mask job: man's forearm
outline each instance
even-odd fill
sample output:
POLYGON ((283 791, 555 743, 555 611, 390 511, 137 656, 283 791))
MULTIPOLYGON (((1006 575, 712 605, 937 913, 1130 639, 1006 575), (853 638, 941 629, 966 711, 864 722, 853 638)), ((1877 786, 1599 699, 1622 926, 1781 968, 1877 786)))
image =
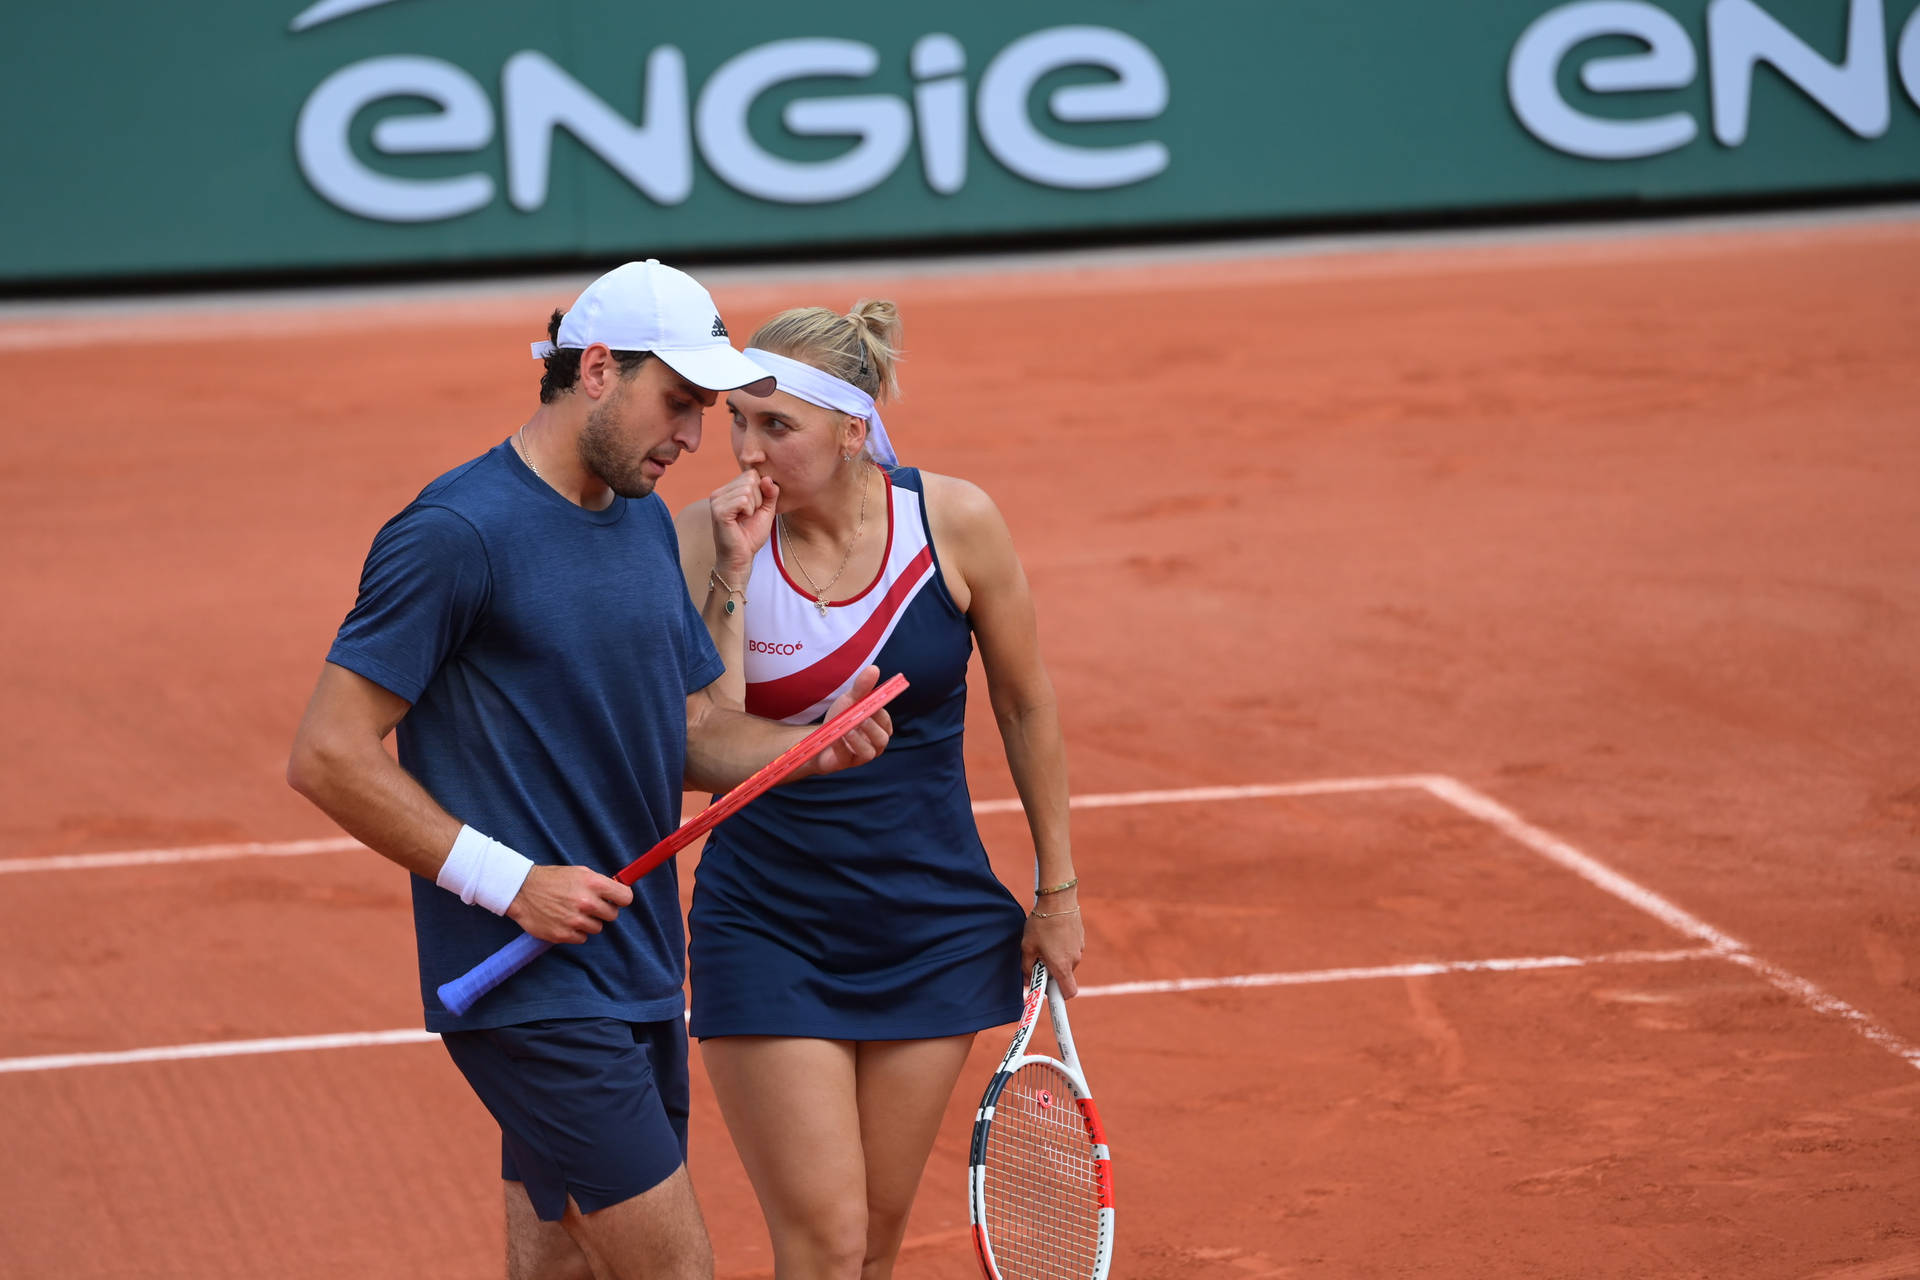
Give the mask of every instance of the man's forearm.
POLYGON ((413 873, 434 881, 461 828, 461 821, 447 813, 378 743, 370 747, 326 747, 302 742, 297 748, 288 768, 288 781, 355 839, 413 873))
MULTIPOLYGON (((710 704, 689 720, 685 780, 690 789, 724 792, 734 787, 805 737, 811 728, 781 724, 738 711, 710 704)), ((815 768, 814 761, 806 761, 790 777, 807 777, 815 768)))

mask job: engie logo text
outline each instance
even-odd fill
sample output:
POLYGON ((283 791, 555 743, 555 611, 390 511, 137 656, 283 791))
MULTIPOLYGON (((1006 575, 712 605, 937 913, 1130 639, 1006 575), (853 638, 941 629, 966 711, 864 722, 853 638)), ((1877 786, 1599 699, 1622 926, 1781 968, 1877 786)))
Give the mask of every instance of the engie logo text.
MULTIPOLYGON (((1574 0, 1551 9, 1526 28, 1511 53, 1507 75, 1509 100, 1524 129, 1555 150, 1592 160, 1632 160, 1664 154, 1687 146, 1700 135, 1700 121, 1688 110, 1602 116, 1575 108, 1560 90, 1561 67, 1590 41, 1626 37, 1643 49, 1588 57, 1580 67, 1579 82, 1592 94, 1616 95, 1682 89, 1692 85, 1702 72, 1700 53, 1686 28, 1671 13, 1647 0, 1574 0)), ((1838 62, 1826 56, 1754 0, 1708 0, 1704 16, 1712 133, 1719 144, 1732 149, 1748 142, 1755 71, 1764 64, 1861 139, 1881 139, 1891 127, 1894 70, 1911 104, 1920 108, 1920 8, 1911 12, 1896 36, 1888 31, 1885 0, 1848 0, 1845 47, 1838 62)), ((1837 13, 1839 5, 1813 6, 1837 13)))
POLYGON ((1170 99, 1166 69, 1144 42, 1113 28, 1075 25, 1040 30, 1014 40, 988 58, 969 94, 967 49, 951 34, 922 35, 904 54, 914 87, 905 95, 861 91, 858 83, 882 69, 884 51, 851 38, 798 38, 756 45, 726 60, 693 92, 682 50, 669 44, 653 48, 640 69, 645 103, 639 120, 629 119, 539 50, 514 52, 500 70, 498 107, 478 78, 450 61, 411 53, 375 56, 341 67, 311 90, 297 117, 295 145, 299 169, 312 189, 340 210, 381 222, 435 222, 485 209, 499 196, 495 174, 481 169, 446 177, 406 176, 404 160, 380 166, 357 154, 351 140, 355 119, 382 100, 426 100, 431 111, 383 118, 370 132, 374 158, 474 153, 504 138, 506 201, 520 212, 538 211, 547 201, 554 132, 563 128, 653 203, 679 205, 692 195, 695 153, 729 188, 775 204, 810 204, 847 200, 872 190, 898 171, 917 142, 921 175, 932 192, 951 196, 965 187, 972 131, 998 165, 1034 184, 1058 189, 1097 190, 1137 184, 1167 169, 1170 152, 1158 139, 1100 146, 1064 141, 1079 123, 1155 120, 1170 99), (747 126, 755 101, 782 84, 822 78, 852 81, 844 95, 797 97, 780 114, 785 129, 800 137, 847 138, 852 145, 828 160, 797 160, 771 151, 747 126), (1066 85, 1035 99, 1042 78, 1070 67, 1104 72, 1101 82, 1066 85), (1046 129, 1033 116, 1041 110, 1050 118, 1046 129))

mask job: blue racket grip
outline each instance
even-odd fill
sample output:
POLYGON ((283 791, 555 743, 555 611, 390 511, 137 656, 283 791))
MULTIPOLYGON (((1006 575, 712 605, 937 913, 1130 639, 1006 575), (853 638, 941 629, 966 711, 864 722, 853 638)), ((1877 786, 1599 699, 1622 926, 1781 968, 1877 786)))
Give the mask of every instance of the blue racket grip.
POLYGON ((555 945, 524 932, 463 975, 440 986, 437 993, 444 1006, 456 1016, 464 1016, 479 999, 522 969, 555 945))

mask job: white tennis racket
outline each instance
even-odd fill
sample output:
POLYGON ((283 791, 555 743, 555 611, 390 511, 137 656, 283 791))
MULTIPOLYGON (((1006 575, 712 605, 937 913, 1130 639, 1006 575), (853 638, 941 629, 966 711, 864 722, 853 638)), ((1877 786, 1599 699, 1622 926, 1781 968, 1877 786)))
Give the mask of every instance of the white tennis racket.
POLYGON ((1019 1029, 981 1101, 972 1136, 969 1175, 970 1222, 977 1255, 987 1280, 1107 1280, 1112 1253, 1114 1214, 1109 1154, 1101 1122, 1076 1053, 1063 996, 1041 962, 1035 961, 1019 1029), (1061 1060, 1027 1053, 1044 995, 1061 1060))

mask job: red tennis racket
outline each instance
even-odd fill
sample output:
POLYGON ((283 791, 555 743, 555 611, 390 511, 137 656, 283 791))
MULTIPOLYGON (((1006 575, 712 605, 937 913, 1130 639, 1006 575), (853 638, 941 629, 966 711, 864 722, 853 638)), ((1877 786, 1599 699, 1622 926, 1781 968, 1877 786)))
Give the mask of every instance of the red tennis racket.
MULTIPOLYGON (((909 685, 904 675, 897 673, 859 701, 812 732, 715 801, 618 873, 615 878, 629 886, 769 789, 785 780, 794 770, 882 708, 909 685)), ((555 945, 525 932, 461 976, 441 985, 436 991, 446 1009, 461 1017, 481 998, 555 945)))
POLYGON ((969 1176, 970 1221, 977 1255, 986 1280, 1107 1280, 1113 1247, 1114 1210, 1109 1154, 1104 1131, 1077 1055, 1062 994, 1042 962, 1035 961, 1019 1028, 979 1107, 972 1137, 969 1176), (1061 1059, 1027 1054, 1044 996, 1061 1059))

